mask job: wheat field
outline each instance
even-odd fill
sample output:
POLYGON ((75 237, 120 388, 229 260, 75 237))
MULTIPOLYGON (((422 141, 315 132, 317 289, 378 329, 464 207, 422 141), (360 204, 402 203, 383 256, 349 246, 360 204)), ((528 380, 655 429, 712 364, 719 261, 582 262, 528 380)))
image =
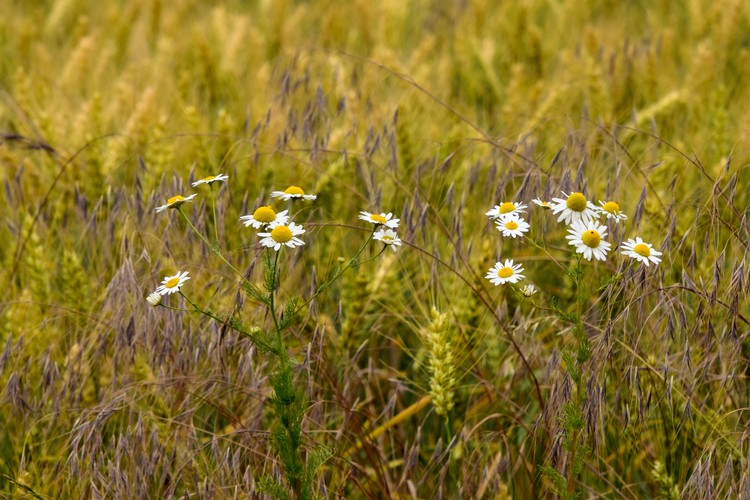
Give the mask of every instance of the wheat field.
POLYGON ((592 0, 332 1, 0 0, 0 288, 0 498, 750 498, 750 270, 748 266, 750 154, 750 3, 741 0, 629 1, 592 0), (579 231, 558 218, 568 212, 588 225, 579 231))

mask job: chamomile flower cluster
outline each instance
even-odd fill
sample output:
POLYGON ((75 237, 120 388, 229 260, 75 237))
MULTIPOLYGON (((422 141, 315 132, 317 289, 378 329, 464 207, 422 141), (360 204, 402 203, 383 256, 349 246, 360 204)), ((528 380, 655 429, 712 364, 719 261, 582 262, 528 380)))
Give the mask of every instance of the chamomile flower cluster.
POLYGON ((374 225, 375 229, 372 235, 372 239, 379 241, 395 252, 402 243, 396 231, 400 223, 400 219, 394 218, 392 213, 372 213, 365 211, 360 211, 358 219, 374 225))
MULTIPOLYGON (((575 248, 576 253, 582 254, 583 258, 590 261, 593 259, 605 261, 613 245, 604 239, 607 235, 606 221, 618 224, 627 220, 627 216, 616 201, 608 200, 599 200, 597 207, 581 192, 566 193, 562 191, 563 198, 553 198, 550 203, 535 198, 534 203, 544 208, 550 208, 553 214, 558 216, 557 220, 569 225, 567 239, 569 244, 575 248)), ((620 253, 646 265, 659 263, 661 253, 653 249, 652 245, 645 242, 638 236, 636 240, 629 240, 621 245, 626 250, 620 253)))
MULTIPOLYGON (((628 217, 616 201, 599 199, 598 206, 588 199, 583 192, 561 192, 561 197, 555 197, 550 200, 535 198, 531 200, 535 205, 550 212, 560 222, 568 226, 566 239, 575 252, 588 261, 606 261, 614 245, 607 240, 609 228, 606 223, 617 224, 627 221, 628 217)), ((485 215, 491 219, 503 237, 516 238, 525 236, 530 230, 530 225, 523 217, 527 205, 519 201, 505 201, 488 210, 485 215)), ((622 243, 622 254, 647 266, 660 264, 662 254, 640 238, 640 236, 622 243)), ((524 268, 510 259, 496 263, 487 273, 485 277, 494 285, 515 284, 524 278, 524 268)), ((534 285, 527 285, 518 290, 523 296, 530 297, 537 291, 534 285)))
MULTIPOLYGON (((240 221, 247 227, 251 226, 256 229, 264 229, 257 234, 260 238, 260 245, 278 251, 283 247, 296 248, 306 243, 299 237, 305 233, 305 229, 300 225, 290 221, 288 210, 276 211, 270 204, 256 208, 252 214, 240 216, 240 221)), ((146 297, 146 302, 155 307, 161 305, 163 296, 179 292, 184 283, 190 279, 187 271, 164 277, 160 286, 146 297)), ((305 200, 315 200, 317 196, 304 193, 302 189, 296 186, 290 186, 284 191, 272 191, 271 197, 286 200, 300 199, 305 200)), ((157 213, 163 212, 170 208, 177 209, 187 202, 192 202, 198 193, 194 193, 188 196, 180 194, 170 197, 165 204, 156 208, 157 213)), ((214 183, 227 181, 229 176, 221 173, 202 178, 192 183, 193 187, 207 185, 212 187, 214 183)))
MULTIPOLYGON (((278 251, 283 247, 294 248, 302 246, 306 243, 299 237, 306 232, 302 225, 291 222, 288 210, 276 211, 271 205, 264 205, 255 209, 253 213, 241 216, 240 221, 247 227, 251 226, 255 229, 264 229, 256 235, 261 238, 260 245, 278 251)), ((284 191, 271 191, 271 198, 279 198, 284 201, 306 200, 311 201, 316 199, 318 195, 305 194, 304 190, 297 186, 290 186, 284 191)))
MULTIPOLYGON (((181 193, 168 198, 166 204, 156 207, 155 211, 158 213, 163 212, 171 208, 175 209, 187 202, 191 202, 198 195, 195 193, 188 196, 183 196, 181 193)), ((216 182, 225 182, 228 180, 229 176, 222 173, 220 174, 208 176, 196 181, 191 184, 194 188, 203 184, 212 185, 216 182)))
MULTIPOLYGON (((485 213, 494 223, 497 230, 505 237, 515 238, 522 237, 530 230, 530 224, 523 219, 522 215, 527 207, 524 203, 512 201, 505 201, 495 206, 485 213)), ((487 271, 485 278, 496 286, 503 285, 507 283, 515 284, 525 278, 523 266, 512 259, 505 259, 505 261, 499 261, 487 271)), ((524 295, 529 296, 535 292, 534 285, 528 285, 522 289, 534 291, 527 295, 522 291, 524 295)))

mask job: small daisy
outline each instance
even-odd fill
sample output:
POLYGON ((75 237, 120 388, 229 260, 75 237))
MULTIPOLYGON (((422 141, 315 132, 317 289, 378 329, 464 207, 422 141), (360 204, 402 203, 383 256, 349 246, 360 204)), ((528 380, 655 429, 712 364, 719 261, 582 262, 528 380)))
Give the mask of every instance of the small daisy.
POLYGON ((520 292, 526 297, 530 297, 537 293, 537 290, 533 284, 529 284, 520 289, 520 292))
POLYGON ((613 201, 609 201, 605 202, 600 200, 599 203, 602 207, 597 207, 597 210, 600 215, 606 216, 607 219, 614 219, 617 224, 621 220, 625 220, 628 218, 626 214, 620 210, 619 204, 613 201))
POLYGON ((379 241, 388 246, 395 252, 402 243, 396 232, 391 229, 380 229, 373 234, 373 239, 379 241))
POLYGON ((538 198, 532 200, 535 204, 545 209, 551 209, 552 207, 551 203, 548 201, 542 201, 542 200, 538 198))
POLYGON ((621 253, 649 266, 649 261, 657 265, 661 262, 661 258, 662 252, 654 250, 651 244, 645 242, 639 237, 634 240, 630 239, 622 244, 622 248, 626 251, 621 252, 621 253))
POLYGON ((486 215, 492 219, 501 219, 511 214, 515 214, 518 215, 524 212, 527 205, 521 203, 515 202, 505 202, 500 205, 496 205, 493 209, 489 210, 485 215, 486 215))
POLYGON ((578 221, 587 222, 593 219, 597 216, 597 208, 580 192, 575 192, 568 195, 563 192, 561 193, 567 198, 553 198, 551 202, 551 208, 554 214, 561 214, 558 218, 558 222, 562 221, 567 224, 571 224, 578 221))
POLYGON ((179 291, 180 287, 190 278, 187 271, 181 273, 179 272, 173 276, 168 276, 164 278, 160 286, 156 288, 154 293, 158 293, 161 295, 171 294, 179 291))
POLYGON ((192 183, 193 188, 202 184, 206 184, 210 185, 214 183, 219 181, 223 182, 228 179, 228 175, 220 174, 214 176, 209 176, 202 179, 196 181, 192 183))
POLYGON ((393 214, 391 213, 386 214, 384 213, 379 214, 371 213, 364 211, 360 211, 359 219, 372 223, 376 225, 383 225, 389 228, 394 229, 398 227, 400 219, 392 219, 393 214))
POLYGON ((606 260, 606 255, 611 247, 611 243, 601 240, 607 233, 606 226, 600 224, 596 221, 586 221, 588 222, 574 221, 568 231, 571 234, 565 237, 569 240, 569 244, 576 247, 576 253, 582 253, 583 257, 590 261, 594 257, 598 260, 606 260))
POLYGON ((496 220, 496 226, 503 236, 508 237, 516 238, 523 235, 523 233, 528 232, 530 227, 529 223, 520 218, 517 214, 511 213, 503 218, 496 220))
POLYGON ((287 209, 278 213, 277 213, 269 206, 262 206, 257 208, 252 215, 245 215, 240 217, 240 221, 242 221, 246 227, 252 226, 257 229, 264 225, 275 223, 285 224, 289 218, 287 209))
POLYGON ((509 282, 514 284, 525 277, 520 273, 524 271, 523 267, 519 264, 514 265, 514 261, 510 259, 506 259, 504 263, 497 262, 494 267, 489 270, 486 276, 487 279, 496 286, 502 284, 509 282))
POLYGON ((148 295, 146 299, 148 303, 152 306, 156 307, 157 306, 161 303, 162 299, 162 295, 160 293, 156 292, 152 292, 152 293, 148 295))
POLYGON ((315 200, 317 197, 317 195, 307 195, 300 187, 296 186, 290 186, 284 191, 274 191, 271 193, 271 197, 276 198, 280 198, 285 201, 288 201, 292 199, 296 199, 315 200))
POLYGON ((283 246, 294 248, 306 244, 296 236, 306 233, 303 227, 292 222, 288 224, 279 222, 274 222, 266 227, 271 232, 263 233, 258 233, 258 236, 262 238, 260 242, 263 246, 271 248, 277 251, 283 246))
POLYGON ((178 195, 172 197, 168 199, 166 204, 156 208, 156 212, 162 212, 169 208, 176 208, 186 202, 192 201, 192 199, 198 194, 193 194, 185 198, 184 196, 178 195))

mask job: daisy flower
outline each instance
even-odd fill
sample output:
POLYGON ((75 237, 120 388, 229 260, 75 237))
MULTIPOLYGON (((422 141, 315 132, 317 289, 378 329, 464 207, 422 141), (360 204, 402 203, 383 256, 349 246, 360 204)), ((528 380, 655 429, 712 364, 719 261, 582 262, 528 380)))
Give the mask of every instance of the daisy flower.
POLYGON ((502 219, 507 216, 511 214, 515 214, 517 215, 524 212, 527 205, 521 203, 515 202, 504 202, 500 205, 497 205, 492 209, 484 214, 493 219, 502 219))
POLYGON ((168 276, 164 278, 160 286, 156 288, 155 293, 162 295, 171 294, 179 291, 180 287, 190 278, 187 271, 181 273, 179 272, 173 276, 168 276))
POLYGON ((528 232, 530 227, 529 223, 520 218, 516 213, 512 213, 502 218, 496 220, 496 226, 503 236, 515 238, 523 235, 523 233, 528 232))
POLYGON ((271 232, 263 233, 258 233, 258 236, 262 238, 260 242, 263 246, 271 248, 277 251, 283 246, 294 248, 306 244, 298 236, 305 233, 303 227, 292 222, 288 224, 279 222, 275 222, 268 225, 267 229, 271 232))
POLYGON ((597 208, 580 192, 575 192, 568 195, 563 192, 561 193, 567 198, 553 198, 551 202, 551 208, 554 214, 561 213, 557 220, 558 222, 562 221, 567 224, 571 224, 578 221, 587 222, 593 219, 597 216, 597 208))
POLYGON ((607 219, 614 219, 617 224, 621 220, 625 220, 628 218, 626 214, 620 210, 619 204, 613 201, 609 201, 605 202, 600 200, 599 203, 601 206, 596 208, 600 215, 606 216, 607 219))
POLYGON ((146 299, 148 303, 152 306, 156 307, 157 306, 161 303, 162 299, 162 295, 157 292, 153 292, 147 296, 146 299))
POLYGON ((192 201, 192 199, 198 194, 193 194, 187 197, 183 197, 182 195, 177 195, 172 197, 168 199, 166 204, 156 208, 156 212, 162 212, 169 208, 176 208, 186 202, 192 201))
POLYGON ((220 174, 214 176, 209 176, 202 179, 196 181, 192 183, 193 188, 202 184, 206 184, 210 185, 215 182, 220 181, 224 182, 228 179, 228 175, 220 174))
POLYGON ((246 227, 252 226, 257 229, 264 225, 272 224, 274 223, 285 224, 289 218, 287 209, 278 213, 277 213, 269 206, 262 206, 257 208, 252 215, 245 215, 240 217, 240 221, 242 221, 246 227))
POLYGON ((530 297, 535 294, 537 290, 533 284, 529 284, 520 289, 520 292, 526 297, 530 297))
POLYGON ((606 260, 606 255, 611 247, 611 243, 601 240, 607 233, 606 226, 600 224, 596 221, 589 220, 585 222, 577 221, 573 222, 568 230, 571 234, 565 237, 569 240, 569 244, 576 247, 576 253, 582 253, 583 257, 590 261, 592 256, 598 260, 606 260))
POLYGON ((532 200, 535 204, 545 209, 551 209, 552 207, 551 203, 548 201, 542 201, 542 200, 538 198, 532 200))
POLYGON ((402 243, 396 232, 391 229, 380 229, 373 234, 373 239, 381 242, 387 246, 389 246, 394 252, 397 251, 397 247, 401 245, 402 243))
POLYGON ((510 259, 506 259, 504 263, 500 262, 497 262, 494 267, 489 270, 486 276, 487 279, 496 286, 502 284, 509 282, 514 284, 525 277, 520 273, 524 271, 523 267, 519 264, 514 265, 514 261, 510 259))
POLYGON ((621 253, 649 266, 649 260, 657 266, 661 261, 662 252, 654 250, 651 244, 644 242, 639 236, 634 240, 630 239, 622 244, 622 248, 626 250, 621 253))
POLYGON ((360 211, 359 219, 369 222, 376 225, 383 225, 389 228, 394 229, 398 227, 400 219, 392 219, 393 214, 391 213, 386 214, 384 213, 378 214, 374 213, 370 213, 366 211, 360 211))
POLYGON ((307 195, 300 187, 291 185, 284 191, 275 191, 271 192, 271 198, 280 198, 285 201, 288 201, 292 199, 296 199, 315 200, 317 197, 317 195, 307 195))

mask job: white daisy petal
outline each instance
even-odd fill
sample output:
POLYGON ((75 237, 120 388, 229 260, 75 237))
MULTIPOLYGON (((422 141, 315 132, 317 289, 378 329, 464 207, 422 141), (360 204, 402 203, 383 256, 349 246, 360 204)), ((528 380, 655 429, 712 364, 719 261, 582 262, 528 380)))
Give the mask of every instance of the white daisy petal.
POLYGON ((606 260, 607 253, 611 248, 611 243, 604 241, 602 238, 607 235, 607 228, 596 221, 577 221, 573 222, 568 230, 570 234, 565 238, 569 240, 569 244, 575 247, 577 253, 581 253, 585 259, 590 261, 592 257, 598 260, 606 260))
POLYGON ((176 195, 168 199, 166 204, 158 207, 155 210, 157 213, 162 212, 169 208, 176 208, 180 206, 186 202, 191 202, 192 200, 198 194, 193 194, 184 198, 182 195, 176 195))
POLYGON ((289 220, 288 211, 286 210, 277 213, 269 206, 262 206, 255 210, 253 214, 241 216, 240 219, 246 227, 252 226, 257 229, 262 226, 277 223, 284 224, 289 220))
POLYGON ((516 213, 510 213, 505 216, 495 220, 497 229, 501 232, 503 236, 515 238, 523 236, 523 233, 528 232, 530 227, 529 223, 520 218, 516 213))
POLYGON ((654 250, 652 245, 643 241, 639 236, 634 240, 630 239, 622 244, 623 251, 621 253, 638 261, 648 266, 650 262, 657 266, 661 261, 662 252, 654 250))
POLYGON ((542 201, 541 199, 537 198, 532 200, 532 202, 541 207, 545 209, 551 209, 551 203, 548 201, 542 201))
POLYGON ((519 264, 514 264, 513 259, 506 259, 504 263, 498 262, 490 269, 485 277, 487 279, 493 284, 497 286, 501 284, 510 283, 516 284, 519 280, 524 278, 524 275, 520 274, 525 269, 519 264))
POLYGON ((382 213, 378 214, 374 213, 370 213, 366 211, 360 211, 358 219, 377 225, 382 225, 391 229, 395 229, 399 226, 400 219, 393 219, 393 213, 382 213))
POLYGON ((388 229, 381 229, 377 231, 373 234, 373 239, 379 241, 388 246, 395 252, 402 242, 396 232, 391 229, 387 228, 388 229))
POLYGON ((304 190, 297 186, 291 186, 288 187, 285 191, 271 191, 271 198, 280 198, 285 201, 296 199, 315 200, 317 197, 317 195, 313 195, 305 194, 304 190))
POLYGON ((205 177, 205 178, 198 180, 192 183, 192 186, 195 187, 204 184, 210 185, 214 183, 219 181, 223 182, 228 179, 228 175, 222 174, 217 174, 219 175, 205 177))
POLYGON ((485 213, 490 219, 502 219, 512 214, 519 215, 524 212, 527 205, 517 202, 504 202, 501 204, 496 206, 485 213))
POLYGON ((597 209, 591 202, 587 200, 583 194, 579 192, 575 192, 568 195, 563 192, 564 198, 553 198, 551 201, 551 209, 554 214, 560 214, 557 220, 566 224, 571 224, 578 221, 586 223, 596 218, 597 214, 597 209))
POLYGON ((164 278, 160 286, 156 288, 155 293, 162 295, 170 294, 178 292, 180 288, 186 281, 190 279, 187 271, 181 273, 179 272, 172 276, 168 276, 164 278))
POLYGON ((305 245, 304 241, 296 237, 306 233, 305 229, 300 225, 298 225, 293 222, 289 223, 274 222, 267 225, 267 229, 271 232, 258 233, 258 236, 262 238, 260 242, 263 247, 273 248, 276 252, 283 246, 293 248, 305 245))
POLYGON ((599 215, 606 216, 607 219, 613 219, 617 224, 621 220, 625 220, 628 218, 626 214, 620 210, 619 204, 613 201, 608 201, 607 202, 599 200, 600 207, 595 207, 599 215))

